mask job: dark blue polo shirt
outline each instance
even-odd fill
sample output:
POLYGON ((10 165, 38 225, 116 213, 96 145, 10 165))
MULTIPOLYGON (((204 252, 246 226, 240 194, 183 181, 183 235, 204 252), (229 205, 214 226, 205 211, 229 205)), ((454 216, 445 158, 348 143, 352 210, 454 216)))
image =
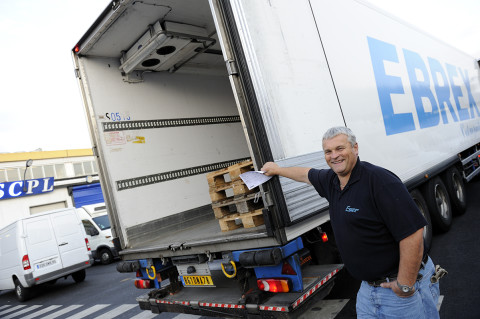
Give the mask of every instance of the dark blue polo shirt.
POLYGON ((395 174, 385 169, 366 162, 361 162, 359 157, 346 186, 341 192, 338 176, 330 169, 321 170, 311 169, 308 174, 308 178, 319 194, 329 201, 330 218, 338 248, 345 266, 355 279, 370 281, 398 273, 399 257, 399 242, 427 224, 425 219, 416 206, 405 186, 395 174))

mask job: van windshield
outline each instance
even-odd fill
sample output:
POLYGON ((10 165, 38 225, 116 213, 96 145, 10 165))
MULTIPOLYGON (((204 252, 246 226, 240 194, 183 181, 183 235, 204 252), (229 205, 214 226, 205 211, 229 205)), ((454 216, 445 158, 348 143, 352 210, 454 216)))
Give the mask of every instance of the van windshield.
POLYGON ((110 229, 111 227, 110 222, 108 218, 108 215, 104 215, 102 216, 94 217, 93 219, 94 221, 98 226, 101 230, 110 229))

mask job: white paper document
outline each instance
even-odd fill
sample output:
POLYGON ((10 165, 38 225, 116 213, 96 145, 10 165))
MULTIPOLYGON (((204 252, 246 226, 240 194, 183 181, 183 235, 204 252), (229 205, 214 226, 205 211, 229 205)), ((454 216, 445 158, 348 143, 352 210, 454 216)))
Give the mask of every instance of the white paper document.
POLYGON ((244 173, 240 174, 240 177, 248 188, 250 190, 257 186, 262 184, 272 178, 272 176, 265 176, 263 171, 249 171, 244 173))

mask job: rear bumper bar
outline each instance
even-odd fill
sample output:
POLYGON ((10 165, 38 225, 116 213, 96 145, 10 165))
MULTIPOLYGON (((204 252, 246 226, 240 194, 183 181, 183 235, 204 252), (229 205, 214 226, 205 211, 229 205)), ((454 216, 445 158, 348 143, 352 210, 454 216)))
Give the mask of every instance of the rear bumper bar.
POLYGON ((89 260, 84 262, 73 265, 41 276, 35 277, 33 272, 28 274, 24 277, 28 287, 30 287, 53 280, 66 276, 70 275, 75 272, 90 267, 94 261, 91 254, 89 260))
POLYGON ((246 318, 250 317, 261 318, 296 318, 307 310, 308 306, 324 298, 332 290, 335 275, 343 268, 343 265, 326 265, 312 267, 314 272, 318 273, 321 268, 323 274, 317 277, 318 279, 308 284, 302 292, 284 293, 275 294, 265 302, 261 304, 247 304, 240 294, 234 294, 230 288, 185 288, 174 295, 169 295, 163 298, 152 298, 146 295, 137 298, 140 308, 144 310, 149 310, 154 313, 169 312, 191 314, 203 316, 222 317, 235 317, 246 318))

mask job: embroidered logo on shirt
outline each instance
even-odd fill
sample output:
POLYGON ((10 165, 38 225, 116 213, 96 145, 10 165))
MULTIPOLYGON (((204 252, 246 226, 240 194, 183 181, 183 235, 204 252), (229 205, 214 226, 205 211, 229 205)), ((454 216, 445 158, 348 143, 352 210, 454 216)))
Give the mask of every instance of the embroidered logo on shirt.
POLYGON ((351 212, 354 213, 359 211, 359 209, 348 206, 347 206, 345 211, 347 212, 351 212))

